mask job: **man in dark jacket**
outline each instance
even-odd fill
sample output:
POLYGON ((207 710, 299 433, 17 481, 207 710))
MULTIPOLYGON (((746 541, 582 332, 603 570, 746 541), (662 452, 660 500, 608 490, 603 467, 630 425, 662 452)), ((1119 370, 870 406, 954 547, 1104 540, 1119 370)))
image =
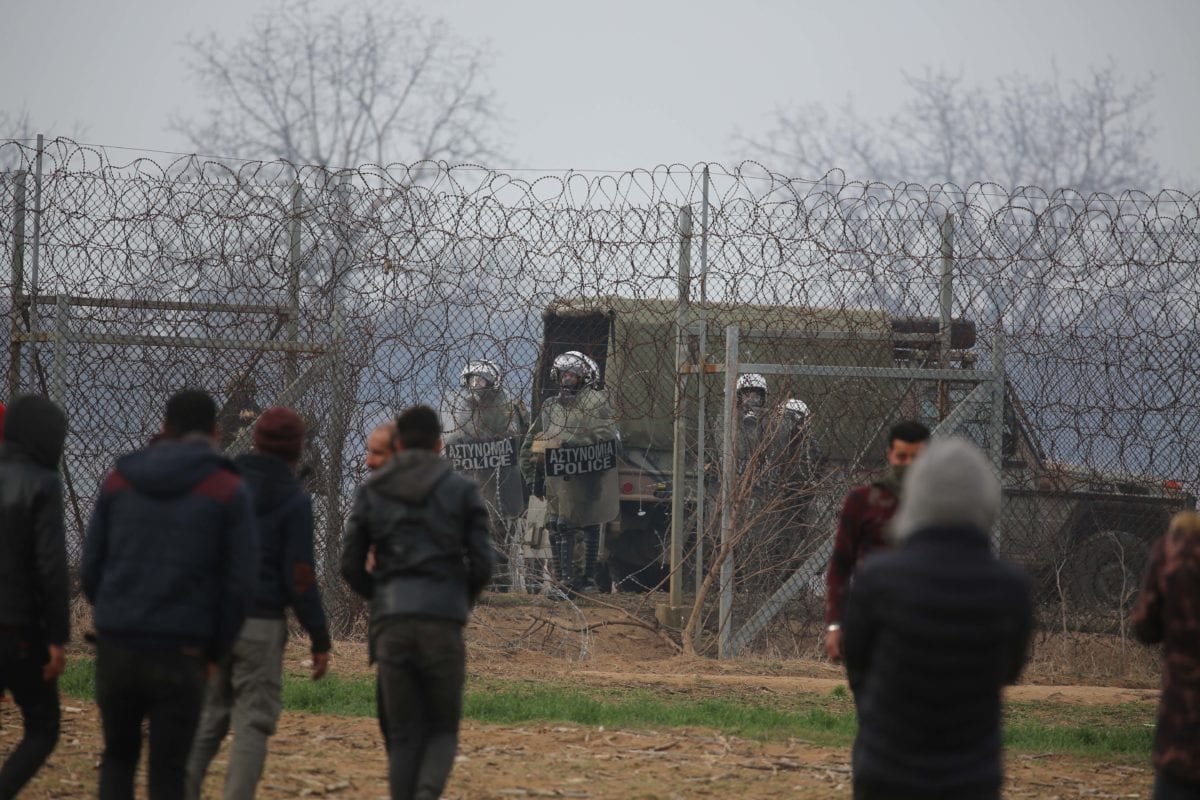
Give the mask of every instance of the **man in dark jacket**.
POLYGON ((930 438, 930 430, 917 421, 903 421, 890 428, 886 453, 887 471, 870 483, 853 488, 844 499, 826 577, 826 653, 831 660, 838 661, 842 658, 841 620, 846 593, 857 568, 866 557, 889 546, 888 527, 899 506, 902 480, 905 472, 926 446, 930 438))
POLYGON ((341 566, 343 576, 355 591, 371 601, 369 637, 371 658, 378 662, 380 715, 388 725, 389 782, 392 798, 439 798, 449 776, 455 757, 465 675, 463 630, 469 610, 489 580, 493 565, 487 511, 474 481, 453 472, 448 461, 440 457, 441 431, 437 413, 427 406, 415 406, 397 417, 397 455, 359 487, 345 534, 341 566), (375 571, 368 573, 365 566, 369 547, 375 546, 375 571))
POLYGON ((313 680, 322 678, 328 668, 330 640, 314 569, 312 503, 294 474, 303 450, 305 427, 302 418, 292 409, 272 406, 261 415, 254 427, 255 452, 235 459, 254 499, 261 549, 255 600, 230 654, 224 658, 207 688, 204 710, 188 764, 187 797, 198 800, 204 776, 232 722, 234 733, 224 784, 225 800, 254 798, 267 754, 267 739, 274 734, 282 705, 283 654, 287 636, 286 610, 290 605, 312 641, 313 680))
POLYGON ((988 535, 1001 507, 1001 488, 987 459, 973 444, 959 438, 934 442, 905 475, 901 507, 893 523, 897 548, 875 554, 856 571, 843 619, 845 662, 860 724, 851 756, 855 798, 947 800, 999 799, 1002 779, 1001 687, 1016 681, 1027 656, 1032 620, 1031 586, 1025 573, 993 556, 988 535))
POLYGON ((17 398, 8 409, 0 452, 0 695, 9 690, 23 717, 24 736, 0 769, 0 800, 15 797, 54 749, 59 733, 60 711, 56 680, 65 667, 65 645, 69 637, 69 593, 61 485, 57 470, 66 434, 66 417, 54 403, 34 395, 17 398))
POLYGON ((1156 776, 1152 797, 1156 800, 1171 800, 1200 797, 1200 740, 1197 736, 1196 709, 1200 707, 1200 544, 1200 515, 1191 510, 1175 515, 1165 536, 1155 542, 1139 598, 1131 618, 1136 638, 1147 644, 1162 644, 1163 679, 1153 751, 1156 776))
POLYGON ((132 798, 144 718, 150 722, 149 789, 151 799, 176 800, 183 796, 186 764, 202 706, 207 667, 220 661, 230 649, 255 594, 258 563, 258 537, 251 498, 234 464, 214 450, 216 405, 206 392, 189 390, 174 395, 167 403, 162 439, 146 449, 121 457, 104 481, 89 523, 83 552, 82 579, 85 594, 94 607, 94 622, 98 639, 96 670, 97 694, 105 743, 100 779, 100 798, 132 798))

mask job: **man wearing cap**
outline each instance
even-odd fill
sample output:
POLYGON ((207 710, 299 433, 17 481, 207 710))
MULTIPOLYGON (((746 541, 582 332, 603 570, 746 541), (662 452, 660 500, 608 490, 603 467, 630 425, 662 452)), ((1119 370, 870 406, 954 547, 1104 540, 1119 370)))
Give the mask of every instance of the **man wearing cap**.
POLYGON ((8 410, 5 441, 0 446, 0 695, 7 689, 23 715, 24 734, 0 769, 0 799, 14 798, 52 753, 59 735, 60 709, 56 680, 65 667, 65 645, 69 636, 69 586, 63 521, 62 488, 57 470, 67 430, 65 414, 54 403, 41 397, 25 396, 16 399, 8 410))
POLYGON ((286 608, 291 607, 312 641, 312 679, 320 679, 328 669, 330 640, 314 569, 312 503, 294 474, 304 446, 305 424, 292 408, 272 407, 263 412, 253 429, 254 451, 234 460, 251 490, 261 543, 257 590, 246 620, 231 650, 207 686, 204 709, 189 760, 186 798, 199 798, 204 775, 231 726, 234 734, 225 777, 224 798, 253 798, 265 763, 268 739, 274 732, 281 709, 283 654, 287 637, 286 608))
POLYGON ((97 640, 96 689, 105 745, 100 767, 99 798, 132 798, 142 743, 143 722, 149 720, 149 797, 153 800, 177 800, 184 795, 186 766, 203 705, 207 670, 227 656, 255 596, 259 556, 258 532, 251 497, 235 465, 216 451, 216 406, 211 396, 201 390, 184 390, 167 401, 162 438, 155 444, 120 458, 104 480, 86 531, 81 569, 83 591, 93 606, 97 640))

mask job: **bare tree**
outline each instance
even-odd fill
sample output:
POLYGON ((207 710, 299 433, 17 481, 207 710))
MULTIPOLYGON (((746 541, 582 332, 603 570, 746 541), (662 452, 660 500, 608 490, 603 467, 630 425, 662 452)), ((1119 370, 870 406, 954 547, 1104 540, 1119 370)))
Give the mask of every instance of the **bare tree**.
POLYGON ((427 160, 478 161, 496 158, 499 112, 485 79, 487 52, 455 36, 445 23, 383 0, 362 0, 328 12, 318 11, 310 0, 282 2, 255 18, 249 30, 238 40, 226 43, 214 34, 188 40, 192 70, 210 104, 201 118, 174 118, 172 128, 185 134, 197 151, 248 158, 283 159, 299 164, 341 167, 427 160))
POLYGON ((1066 82, 1056 70, 1049 79, 1037 79, 1018 72, 1001 78, 991 87, 968 85, 960 74, 927 68, 919 75, 904 74, 911 95, 893 116, 864 118, 850 102, 832 112, 820 104, 776 112, 772 128, 761 138, 737 137, 745 156, 764 162, 769 168, 807 177, 817 177, 834 168, 842 168, 849 177, 889 183, 911 182, 965 186, 975 182, 995 182, 1010 188, 1033 185, 1049 190, 1068 187, 1084 193, 1163 188, 1164 175, 1145 147, 1156 131, 1148 107, 1153 98, 1153 78, 1129 82, 1112 62, 1092 69, 1085 80, 1066 82))

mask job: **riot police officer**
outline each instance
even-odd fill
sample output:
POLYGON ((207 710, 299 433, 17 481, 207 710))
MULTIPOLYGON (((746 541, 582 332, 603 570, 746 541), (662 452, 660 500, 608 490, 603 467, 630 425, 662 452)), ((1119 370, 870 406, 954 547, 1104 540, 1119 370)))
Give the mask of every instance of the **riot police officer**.
POLYGON ((442 412, 444 435, 444 451, 456 470, 475 481, 488 508, 495 552, 496 571, 492 586, 497 589, 520 588, 523 584, 517 522, 524 509, 525 494, 517 459, 520 441, 528 426, 527 412, 521 400, 510 396, 503 387, 501 371, 494 362, 482 359, 468 361, 461 370, 458 388, 444 398, 442 412))
POLYGON ((605 393, 600 389, 598 364, 579 351, 567 351, 554 359, 549 377, 559 392, 546 400, 527 433, 521 449, 521 469, 536 495, 547 499, 546 526, 549 531, 557 576, 562 583, 576 590, 595 588, 595 575, 599 552, 600 526, 616 518, 619 513, 616 454, 619 439, 612 409, 605 393), (583 575, 575 575, 574 557, 577 538, 581 533, 585 542, 583 575))

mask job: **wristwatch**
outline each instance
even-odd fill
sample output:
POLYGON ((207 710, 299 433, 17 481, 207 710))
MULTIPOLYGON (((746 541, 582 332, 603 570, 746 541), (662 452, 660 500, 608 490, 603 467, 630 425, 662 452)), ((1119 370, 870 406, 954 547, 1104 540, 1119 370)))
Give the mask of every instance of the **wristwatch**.
POLYGON ((840 631, 841 627, 840 623, 835 622, 827 625, 827 631, 831 632, 840 631))

